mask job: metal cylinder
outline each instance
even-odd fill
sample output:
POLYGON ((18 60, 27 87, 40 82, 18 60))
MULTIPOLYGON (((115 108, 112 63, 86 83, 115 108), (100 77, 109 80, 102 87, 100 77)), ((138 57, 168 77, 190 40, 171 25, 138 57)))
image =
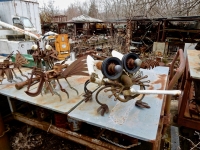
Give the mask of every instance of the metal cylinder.
POLYGON ((1 114, 0 115, 0 150, 10 150, 10 146, 9 143, 8 138, 5 132, 5 128, 3 122, 1 114))
POLYGON ((75 131, 77 131, 81 129, 82 122, 76 120, 72 118, 71 118, 68 116, 67 118, 69 125, 70 130, 75 131))
POLYGON ((75 52, 70 52, 70 57, 71 61, 75 61, 75 52))

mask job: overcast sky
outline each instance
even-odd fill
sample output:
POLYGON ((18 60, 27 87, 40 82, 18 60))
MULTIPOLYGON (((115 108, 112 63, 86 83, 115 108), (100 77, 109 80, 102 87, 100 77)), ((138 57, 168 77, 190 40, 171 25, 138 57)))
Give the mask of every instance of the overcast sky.
MULTIPOLYGON (((58 5, 59 9, 67 9, 69 5, 75 2, 80 2, 78 1, 83 2, 87 0, 54 0, 55 7, 56 5, 57 7, 58 5)), ((43 6, 44 3, 48 3, 49 0, 37 0, 39 4, 40 7, 43 6)))

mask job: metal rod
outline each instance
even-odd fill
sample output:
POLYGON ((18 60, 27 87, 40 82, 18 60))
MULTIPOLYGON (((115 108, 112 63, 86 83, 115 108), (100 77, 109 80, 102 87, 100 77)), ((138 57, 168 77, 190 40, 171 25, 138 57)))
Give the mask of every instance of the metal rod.
POLYGON ((0 21, 0 26, 2 26, 6 28, 10 29, 19 33, 21 33, 29 36, 38 40, 42 37, 39 35, 37 35, 28 31, 26 31, 15 26, 8 24, 4 22, 0 21))
POLYGON ((179 90, 135 90, 132 88, 130 89, 131 93, 136 94, 158 94, 173 95, 180 95, 181 93, 181 91, 179 90))
POLYGON ((12 113, 15 112, 16 108, 14 103, 15 102, 11 100, 9 96, 7 96, 8 103, 11 111, 12 113))
MULTIPOLYGON (((172 90, 174 86, 177 82, 179 78, 180 78, 183 73, 184 72, 186 63, 185 58, 183 52, 182 48, 181 50, 180 48, 173 60, 170 66, 169 84, 167 88, 168 90, 172 90), (174 70, 174 67, 175 63, 179 57, 180 61, 180 63, 179 67, 176 72, 175 74, 174 70)), ((166 98, 165 110, 165 114, 168 115, 170 114, 171 98, 171 97, 169 94, 166 98)))
POLYGON ((46 131, 49 129, 49 134, 50 133, 54 134, 61 137, 68 139, 77 143, 79 143, 86 146, 91 148, 95 150, 124 150, 124 149, 108 143, 102 141, 95 138, 93 138, 83 135, 79 133, 68 130, 67 129, 59 128, 53 125, 49 128, 50 124, 50 123, 45 122, 41 122, 35 119, 29 118, 18 113, 13 113, 13 118, 17 120, 35 127, 46 131))

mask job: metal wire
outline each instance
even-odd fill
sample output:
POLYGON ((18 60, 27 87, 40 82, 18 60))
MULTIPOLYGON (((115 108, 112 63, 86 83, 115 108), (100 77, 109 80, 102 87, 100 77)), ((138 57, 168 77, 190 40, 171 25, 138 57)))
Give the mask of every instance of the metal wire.
POLYGON ((114 142, 104 137, 100 136, 100 138, 108 142, 113 144, 114 145, 118 146, 118 147, 126 149, 134 147, 139 145, 142 143, 138 142, 137 144, 132 144, 128 146, 125 146, 114 142))
POLYGON ((8 125, 6 126, 7 130, 2 133, 2 135, 0 135, 0 138, 4 136, 6 132, 7 133, 9 130, 10 132, 10 129, 8 125))

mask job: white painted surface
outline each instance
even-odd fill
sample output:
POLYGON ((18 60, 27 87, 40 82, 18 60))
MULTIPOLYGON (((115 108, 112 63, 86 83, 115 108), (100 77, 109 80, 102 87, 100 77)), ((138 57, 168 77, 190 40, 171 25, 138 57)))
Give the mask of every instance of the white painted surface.
POLYGON ((2 21, 9 24, 13 25, 12 18, 15 16, 21 16, 29 18, 33 24, 36 29, 37 29, 38 33, 41 33, 41 26, 39 12, 39 4, 36 2, 25 1, 21 0, 16 0, 18 1, 10 1, 0 2, 0 13, 1 21, 2 21))

